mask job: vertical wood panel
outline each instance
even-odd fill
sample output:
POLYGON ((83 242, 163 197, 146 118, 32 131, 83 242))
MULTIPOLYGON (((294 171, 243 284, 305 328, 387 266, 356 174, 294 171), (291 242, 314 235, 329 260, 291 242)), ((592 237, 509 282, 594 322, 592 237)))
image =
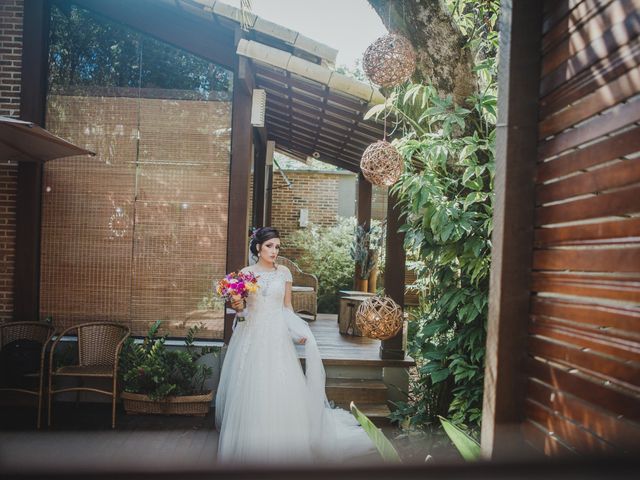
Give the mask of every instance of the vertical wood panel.
POLYGON ((482 447, 484 456, 496 458, 509 455, 513 449, 518 449, 518 426, 522 420, 524 389, 524 380, 521 375, 524 359, 525 335, 530 293, 529 289, 533 233, 534 187, 537 135, 537 95, 539 84, 542 5, 539 1, 506 1, 502 3, 500 33, 499 112, 496 149, 496 169, 494 209, 493 254, 491 272, 482 431, 482 447))
POLYGON ((548 75, 541 79, 538 160, 536 179, 535 249, 533 256, 534 280, 531 287, 532 299, 527 343, 529 388, 527 392, 523 435, 528 443, 550 455, 561 454, 560 444, 577 453, 625 452, 635 449, 640 441, 640 424, 637 413, 640 402, 640 315, 638 274, 640 270, 640 203, 640 145, 638 134, 640 79, 638 75, 640 32, 637 0, 618 0, 598 2, 591 0, 561 0, 547 18, 557 17, 559 11, 568 11, 568 16, 554 20, 553 36, 564 40, 545 50, 544 61, 548 75))
POLYGON ((256 141, 255 146, 254 172, 253 179, 253 206, 252 210, 253 214, 252 225, 255 227, 264 227, 265 193, 265 179, 266 167, 265 163, 266 155, 266 146, 260 141, 256 141))
MULTIPOLYGON (((250 122, 251 112, 251 89, 247 87, 247 81, 253 80, 242 75, 247 75, 248 69, 241 66, 247 60, 238 58, 234 74, 234 83, 232 117, 232 129, 229 198, 227 245, 227 272, 237 271, 247 264, 248 252, 248 232, 247 217, 250 169, 251 170, 253 134, 250 122)), ((225 328, 224 339, 226 344, 231 339, 233 315, 227 314, 225 318, 225 328)))
MULTIPOLYGON (((402 224, 400 217, 401 209, 395 195, 389 192, 388 196, 387 219, 386 254, 386 259, 394 259, 394 262, 388 262, 386 266, 384 281, 385 285, 385 293, 404 309, 406 254, 404 247, 404 233, 397 232, 402 224)), ((403 329, 395 337, 381 342, 381 358, 386 359, 404 359, 405 355, 403 347, 403 329)))

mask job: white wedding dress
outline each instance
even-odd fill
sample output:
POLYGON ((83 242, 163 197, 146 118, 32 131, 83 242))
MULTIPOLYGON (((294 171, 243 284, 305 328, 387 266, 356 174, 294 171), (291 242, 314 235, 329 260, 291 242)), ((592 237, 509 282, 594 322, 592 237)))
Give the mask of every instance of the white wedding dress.
POLYGON ((306 322, 284 306, 285 282, 292 282, 291 274, 285 266, 264 273, 251 266, 244 268, 258 275, 259 290, 248 297, 246 319, 237 323, 225 357, 215 403, 216 425, 220 433, 218 453, 218 461, 248 464, 281 463, 342 462, 371 453, 375 450, 372 442, 351 414, 344 410, 331 408, 325 395, 325 373, 315 339, 306 322), (305 336, 305 373, 302 369, 294 344, 305 336))

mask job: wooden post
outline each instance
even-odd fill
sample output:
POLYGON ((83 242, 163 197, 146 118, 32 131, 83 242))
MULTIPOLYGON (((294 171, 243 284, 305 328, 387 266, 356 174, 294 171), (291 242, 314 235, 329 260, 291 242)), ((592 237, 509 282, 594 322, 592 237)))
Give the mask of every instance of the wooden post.
POLYGON ((266 146, 259 139, 256 143, 254 164, 253 187, 253 206, 252 210, 253 214, 252 223, 253 227, 264 227, 265 191, 265 181, 266 167, 265 163, 266 157, 266 146))
MULTIPOLYGON (((406 256, 404 248, 404 233, 397 232, 402 224, 400 219, 401 209, 398 204, 396 196, 389 192, 388 196, 387 217, 386 252, 386 260, 384 280, 385 290, 386 295, 390 297, 404 309, 405 277, 405 270, 406 256)), ((382 341, 380 353, 382 359, 404 359, 405 355, 403 341, 404 331, 404 327, 396 336, 388 340, 382 341)))
MULTIPOLYGON (((359 172, 357 179, 357 225, 364 225, 365 229, 370 228, 371 222, 371 209, 372 187, 371 183, 366 180, 362 172, 359 172)), ((354 276, 354 289, 367 291, 368 288, 362 288, 362 282, 359 275, 360 266, 359 262, 356 262, 354 276)))
MULTIPOLYGON (((248 208, 249 181, 252 158, 253 129, 250 123, 253 83, 253 75, 249 62, 245 59, 238 56, 234 76, 232 115, 231 152, 228 215, 227 260, 226 268, 227 272, 238 270, 247 264, 248 252, 248 227, 247 222, 248 208)), ((225 343, 229 342, 232 332, 233 314, 225 314, 224 339, 225 343)))
POLYGON ((530 298, 530 274, 532 258, 534 214, 534 180, 537 149, 538 91, 539 87, 542 13, 542 3, 536 0, 522 1, 505 0, 502 4, 500 20, 500 59, 496 161, 493 244, 490 288, 481 443, 484 457, 505 457, 523 448, 519 429, 522 417, 525 381, 523 373, 530 298))
MULTIPOLYGON (((14 320, 23 321, 37 321, 39 317, 40 259, 42 183, 43 164, 38 162, 19 162, 17 178, 16 219, 16 243, 14 289, 14 320)), ((21 81, 21 118, 45 126, 47 77, 49 14, 49 4, 43 0, 36 0, 24 3, 24 20, 21 81)))
POLYGON ((272 201, 273 197, 272 193, 273 187, 273 158, 275 150, 275 141, 268 141, 267 146, 265 162, 265 200, 264 223, 265 226, 271 226, 272 212, 272 201))

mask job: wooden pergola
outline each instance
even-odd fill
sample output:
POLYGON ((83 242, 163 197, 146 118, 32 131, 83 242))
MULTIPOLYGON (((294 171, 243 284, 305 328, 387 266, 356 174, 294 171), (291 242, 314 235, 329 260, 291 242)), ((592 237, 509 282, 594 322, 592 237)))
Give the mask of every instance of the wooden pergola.
MULTIPOLYGON (((270 223, 272 167, 267 159, 268 150, 274 148, 302 160, 310 156, 357 173, 361 154, 368 145, 382 137, 382 127, 373 121, 363 121, 363 115, 371 106, 384 100, 377 90, 369 85, 337 73, 330 67, 335 60, 336 51, 290 30, 252 15, 248 32, 240 29, 240 10, 223 3, 207 0, 109 0, 74 0, 77 5, 223 66, 234 72, 229 195, 226 271, 240 269, 246 263, 247 249, 249 179, 253 167, 253 225, 262 226, 270 223), (264 89, 267 93, 265 127, 259 128, 250 125, 253 89, 264 89)), ((42 195, 41 186, 43 165, 20 163, 18 169, 18 200, 15 271, 15 317, 25 319, 39 317, 40 233, 42 195)), ((25 2, 21 118, 41 125, 45 124, 49 3, 43 0, 25 2)), ((399 222, 395 199, 389 197, 388 212, 386 291, 398 304, 403 305, 405 267, 402 235, 396 232, 399 222)), ((359 174, 358 191, 358 224, 369 224, 371 215, 371 185, 359 174)), ((381 358, 404 359, 401 334, 382 343, 381 358)), ((230 339, 232 318, 225 318, 225 342, 230 339)))

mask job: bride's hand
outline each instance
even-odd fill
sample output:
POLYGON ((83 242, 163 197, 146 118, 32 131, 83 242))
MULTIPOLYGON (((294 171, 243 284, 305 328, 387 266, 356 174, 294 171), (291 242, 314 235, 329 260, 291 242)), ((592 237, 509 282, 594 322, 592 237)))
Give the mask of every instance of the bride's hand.
POLYGON ((303 337, 299 338, 297 342, 298 344, 303 345, 305 344, 307 340, 306 337, 303 337))
POLYGON ((234 310, 236 310, 236 312, 240 312, 244 310, 244 302, 242 298, 238 296, 239 297, 233 297, 231 300, 231 305, 234 310))

